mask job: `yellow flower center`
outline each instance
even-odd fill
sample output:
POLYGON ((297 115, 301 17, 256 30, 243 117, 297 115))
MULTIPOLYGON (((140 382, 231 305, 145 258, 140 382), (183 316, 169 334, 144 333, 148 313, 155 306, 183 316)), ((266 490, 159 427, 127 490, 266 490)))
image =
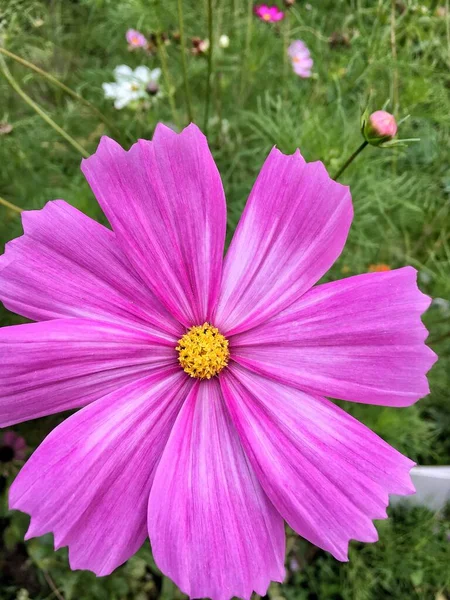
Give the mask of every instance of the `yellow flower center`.
POLYGON ((271 14, 269 13, 263 13, 262 18, 266 21, 270 21, 271 19, 271 14))
POLYGON ((186 373, 192 377, 203 379, 209 379, 219 373, 223 368, 227 366, 229 357, 228 340, 220 333, 218 329, 206 322, 203 325, 191 327, 183 337, 178 342, 176 349, 179 354, 178 360, 181 366, 186 373))

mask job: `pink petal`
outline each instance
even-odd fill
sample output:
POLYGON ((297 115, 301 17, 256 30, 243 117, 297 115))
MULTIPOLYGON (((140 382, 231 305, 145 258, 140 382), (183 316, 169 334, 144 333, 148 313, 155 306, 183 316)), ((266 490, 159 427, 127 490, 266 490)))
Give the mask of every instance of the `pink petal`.
POLYGON ((304 42, 300 40, 294 40, 289 46, 287 50, 288 55, 292 58, 300 54, 300 55, 304 55, 309 56, 309 50, 304 42))
POLYGON ((152 142, 141 140, 126 153, 114 140, 103 137, 96 153, 82 163, 82 169, 113 228, 124 251, 135 268, 162 303, 186 326, 196 325, 208 320, 217 298, 220 281, 226 222, 225 200, 220 177, 204 136, 195 125, 190 125, 179 135, 163 125, 157 125, 152 142))
POLYGON ((342 251, 352 218, 352 205, 348 188, 332 181, 321 162, 306 164, 298 151, 288 157, 274 148, 265 163, 254 186, 226 257, 220 298, 214 322, 217 327, 230 335, 255 327, 291 304, 306 292, 330 267, 342 251))
POLYGON ((308 78, 310 77, 312 72, 311 71, 310 69, 301 69, 295 68, 294 70, 296 74, 303 78, 308 78))
POLYGON ((220 378, 226 403, 245 450, 263 488, 275 507, 295 531, 316 545, 330 552, 339 560, 347 560, 348 543, 352 539, 369 542, 377 541, 377 532, 371 520, 386 518, 386 507, 389 501, 388 494, 410 494, 414 492, 409 473, 413 463, 352 417, 325 399, 314 397, 266 379, 235 365, 220 378))
POLYGON ((176 365, 176 353, 173 344, 160 340, 144 330, 134 329, 110 323, 79 319, 66 319, 0 328, 0 427, 54 413, 83 406, 132 381, 144 376, 151 370, 169 364, 176 365))
POLYGON ((408 406, 429 392, 426 374, 437 357, 424 343, 428 332, 419 318, 431 301, 417 289, 415 268, 407 267, 402 269, 386 272, 365 274, 318 286, 307 293, 299 300, 267 322, 232 339, 232 355, 235 360, 260 373, 308 392, 359 402, 395 406, 408 406))
POLYGON ((10 507, 31 514, 31 523, 25 539, 54 532, 55 547, 68 546, 71 569, 89 569, 99 575, 107 575, 137 551, 147 537, 146 518, 148 499, 156 467, 176 416, 191 384, 179 370, 172 372, 163 370, 116 391, 76 413, 56 428, 44 441, 27 462, 12 485, 10 492, 10 507))
POLYGON ((261 16, 265 14, 270 12, 270 8, 266 5, 258 5, 260 6, 255 6, 254 10, 256 15, 261 16))
POLYGON ((151 324, 177 336, 182 330, 134 272, 120 249, 112 232, 63 201, 49 202, 42 210, 24 212, 22 216, 24 235, 8 243, 4 255, 0 257, 0 298, 8 309, 33 320, 41 320, 70 317, 81 317, 138 322, 147 326, 151 324))
POLYGON ((292 62, 293 69, 295 73, 303 77, 305 73, 306 73, 310 74, 313 63, 312 59, 308 58, 305 58, 300 61, 296 62, 292 62))
POLYGON ((284 17, 284 13, 282 11, 278 11, 275 7, 275 10, 272 10, 272 21, 275 22, 281 21, 284 17))
POLYGON ((248 462, 223 403, 217 379, 197 384, 183 406, 159 464, 150 496, 148 517, 150 539, 155 560, 161 570, 192 598, 208 597, 214 600, 228 600, 234 596, 248 600, 253 590, 264 596, 271 578, 280 582, 284 576, 284 530, 282 520, 262 491, 248 462))

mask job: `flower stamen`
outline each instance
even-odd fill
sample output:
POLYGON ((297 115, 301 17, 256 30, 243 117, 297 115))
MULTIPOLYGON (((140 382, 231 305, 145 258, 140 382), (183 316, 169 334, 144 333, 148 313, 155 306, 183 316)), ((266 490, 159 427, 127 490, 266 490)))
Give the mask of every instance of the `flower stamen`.
POLYGON ((206 322, 203 325, 191 327, 183 337, 178 340, 178 344, 176 348, 179 354, 178 360, 181 366, 186 373, 192 377, 203 379, 209 379, 218 374, 222 369, 228 365, 229 354, 228 341, 219 331, 217 328, 206 322))

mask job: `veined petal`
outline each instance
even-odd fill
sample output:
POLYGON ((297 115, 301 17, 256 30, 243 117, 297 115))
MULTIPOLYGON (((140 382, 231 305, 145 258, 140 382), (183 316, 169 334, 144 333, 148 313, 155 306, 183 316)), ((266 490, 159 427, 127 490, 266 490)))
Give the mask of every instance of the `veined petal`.
POLYGON ((110 323, 79 319, 50 321, 0 328, 0 427, 58 412, 83 406, 134 380, 141 378, 152 370, 167 365, 176 365, 176 352, 174 347, 144 331, 110 323))
POLYGON ((162 370, 116 391, 76 413, 61 424, 47 437, 27 462, 12 485, 10 492, 10 507, 32 515, 26 539, 50 532, 54 533, 55 547, 68 546, 71 569, 89 569, 99 575, 107 575, 136 552, 147 537, 146 518, 148 499, 157 464, 177 414, 191 384, 181 371, 162 370))
POLYGON ((183 330, 134 272, 116 241, 114 233, 63 201, 48 202, 42 210, 24 212, 22 216, 24 235, 6 244, 5 254, 0 257, 0 299, 8 309, 33 320, 41 320, 70 317, 77 317, 130 322, 144 326, 150 330, 157 328, 167 332, 166 339, 177 339, 183 330))
POLYGON ((326 399, 315 397, 256 375, 235 364, 220 379, 225 400, 245 450, 263 488, 275 507, 295 531, 316 545, 330 552, 339 560, 347 560, 348 543, 352 539, 370 543, 377 540, 377 532, 371 520, 386 518, 386 507, 389 501, 388 494, 408 495, 414 492, 409 473, 414 463, 391 447, 362 424, 326 399))
POLYGON ((151 71, 151 78, 150 76, 151 81, 158 81, 161 75, 161 70, 160 68, 156 68, 151 71))
POLYGON ((145 66, 139 66, 134 70, 133 77, 135 78, 139 81, 144 84, 146 84, 151 80, 152 76, 152 70, 145 66))
POLYGON ((106 98, 116 98, 120 89, 120 88, 117 83, 103 83, 102 86, 104 93, 106 98))
POLYGON ((225 260, 221 292, 214 322, 217 327, 229 335, 238 333, 256 326, 282 310, 300 297, 318 281, 331 266, 340 254, 345 243, 353 214, 349 189, 331 180, 321 162, 306 164, 298 151, 289 157, 274 148, 262 168, 237 228, 225 260))
POLYGON ((190 125, 179 135, 163 125, 157 125, 152 142, 141 140, 127 152, 111 139, 103 137, 96 153, 82 163, 82 169, 117 236, 123 250, 140 275, 171 313, 188 327, 202 323, 210 318, 219 290, 226 221, 226 211, 224 195, 220 177, 209 150, 206 139, 195 125, 190 125))
POLYGON ((214 379, 197 384, 183 406, 159 464, 150 495, 148 519, 151 544, 156 563, 183 591, 193 598, 207 597, 213 600, 229 600, 234 596, 248 600, 253 590, 263 596, 271 579, 281 581, 284 576, 284 530, 282 520, 264 494, 244 454, 236 433, 224 406, 218 381, 214 379))
POLYGON ((129 81, 133 76, 133 71, 130 66, 124 65, 118 65, 114 70, 114 76, 117 82, 120 83, 124 81, 129 81))
POLYGON ((139 99, 139 95, 136 91, 130 90, 122 90, 117 96, 113 106, 118 110, 120 110, 132 102, 139 99))
POLYGON ((436 359, 436 355, 423 343, 428 333, 419 316, 429 307, 430 299, 417 288, 415 268, 406 267, 395 271, 365 274, 317 286, 292 305, 262 325, 232 338, 232 357, 241 364, 257 372, 308 392, 359 402, 392 406, 408 406, 427 394, 429 390, 426 374, 436 359))

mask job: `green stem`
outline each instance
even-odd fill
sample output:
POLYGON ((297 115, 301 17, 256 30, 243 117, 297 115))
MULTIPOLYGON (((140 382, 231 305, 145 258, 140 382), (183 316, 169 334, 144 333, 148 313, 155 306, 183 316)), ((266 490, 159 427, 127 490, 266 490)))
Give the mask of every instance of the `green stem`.
POLYGON ((289 14, 290 13, 286 12, 284 21, 283 26, 283 58, 282 56, 283 64, 283 99, 286 100, 287 94, 288 68, 288 47, 290 27, 289 26, 289 14))
POLYGON ((58 600, 65 600, 64 597, 56 586, 52 578, 48 572, 42 568, 42 572, 51 590, 58 600))
POLYGON ((0 47, 0 52, 26 67, 36 72, 61 89, 66 93, 85 105, 110 128, 117 136, 121 136, 120 130, 115 127, 96 107, 83 97, 61 82, 55 77, 36 65, 5 49, 0 47))
POLYGON ((21 213, 25 210, 8 201, 0 197, 0 204, 6 207, 7 208, 12 210, 20 214, 21 213))
POLYGON ((205 103, 204 124, 203 128, 205 136, 207 135, 210 105, 211 99, 212 76, 213 68, 214 35, 213 28, 213 13, 212 0, 208 0, 207 6, 208 20, 208 29, 209 45, 208 60, 207 83, 206 98, 205 103))
POLYGON ((244 52, 242 57, 241 76, 239 96, 241 104, 243 104, 243 95, 245 84, 246 79, 246 75, 248 71, 247 66, 247 61, 250 54, 250 49, 252 33, 253 19, 253 0, 248 0, 247 11, 247 23, 246 32, 245 47, 244 52))
POLYGON ((450 5, 449 0, 446 0, 446 14, 445 12, 446 20, 446 26, 447 48, 447 58, 448 64, 450 67, 450 12, 449 14, 450 9, 450 5))
POLYGON ((178 0, 178 19, 179 23, 180 43, 181 54, 183 75, 186 99, 187 109, 188 115, 188 119, 191 123, 194 120, 193 113, 190 89, 189 84, 187 64, 186 53, 186 48, 184 30, 183 8, 182 4, 182 0, 178 0))
POLYGON ((54 122, 20 87, 10 72, 2 56, 0 58, 1 71, 11 86, 22 99, 45 121, 56 131, 63 137, 79 152, 86 158, 91 155, 73 138, 63 129, 54 122))
POLYGON ((161 40, 159 32, 156 37, 157 48, 166 87, 168 91, 168 98, 172 113, 172 117, 174 121, 175 125, 180 126, 178 114, 173 96, 173 92, 174 88, 172 84, 168 68, 166 51, 165 50, 164 44, 161 40))
POLYGON ((362 151, 368 144, 369 143, 365 140, 345 162, 332 178, 336 181, 338 180, 338 179, 342 174, 345 170, 362 151))

